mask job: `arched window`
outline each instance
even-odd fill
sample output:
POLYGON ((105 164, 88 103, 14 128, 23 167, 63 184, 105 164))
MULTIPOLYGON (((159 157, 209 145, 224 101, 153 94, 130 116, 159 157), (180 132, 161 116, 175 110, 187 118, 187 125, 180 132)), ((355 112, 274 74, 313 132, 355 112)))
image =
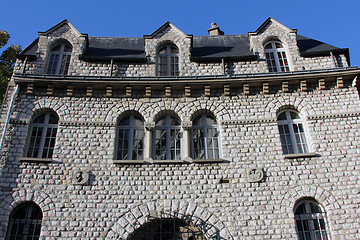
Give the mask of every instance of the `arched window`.
POLYGON ((38 116, 32 121, 31 126, 29 138, 27 147, 26 156, 32 158, 52 158, 53 153, 55 144, 58 125, 59 118, 55 113, 47 112, 38 116))
POLYGON ((177 48, 173 45, 169 45, 162 47, 158 50, 157 55, 157 75, 160 76, 179 76, 179 52, 177 48))
POLYGON ((162 240, 177 239, 182 240, 180 239, 193 240, 205 240, 207 239, 201 231, 194 225, 183 220, 175 218, 157 218, 149 220, 150 221, 136 230, 129 236, 128 240, 162 240))
POLYGON ((62 43, 64 44, 57 45, 52 48, 50 53, 49 55, 47 69, 46 74, 57 75, 67 75, 69 67, 72 50, 72 47, 68 44, 62 43))
POLYGON ((201 114, 193 119, 192 132, 192 159, 217 159, 220 157, 219 148, 219 132, 217 123, 216 118, 209 114, 201 114))
POLYGON ((285 49, 281 43, 279 42, 270 42, 265 45, 264 49, 267 63, 269 72, 286 72, 290 71, 289 67, 288 58, 287 58, 285 49))
POLYGON ((157 120, 155 127, 154 142, 153 154, 155 160, 181 160, 181 137, 180 118, 170 115, 166 115, 157 120))
POLYGON ((22 239, 33 240, 39 239, 40 235, 42 219, 42 212, 39 206, 32 202, 27 202, 18 206, 12 211, 10 216, 6 240, 18 239, 22 239))
POLYGON ((116 160, 143 160, 144 144, 144 123, 143 119, 139 116, 135 114, 131 114, 125 117, 124 117, 119 121, 117 129, 117 151, 116 160))
POLYGON ((326 215, 317 202, 311 199, 301 200, 295 207, 294 210, 296 226, 298 237, 301 240, 327 240, 329 239, 327 231, 326 215))
POLYGON ((278 127, 282 146, 283 154, 305 153, 309 153, 309 149, 305 131, 303 123, 298 113, 292 110, 285 110, 280 113, 277 118, 278 127))

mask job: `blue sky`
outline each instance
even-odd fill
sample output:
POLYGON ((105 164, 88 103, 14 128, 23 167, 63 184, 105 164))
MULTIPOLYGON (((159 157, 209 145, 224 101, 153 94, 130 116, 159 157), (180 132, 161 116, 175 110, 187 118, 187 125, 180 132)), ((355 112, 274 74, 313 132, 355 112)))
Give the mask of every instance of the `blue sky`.
POLYGON ((226 34, 242 34, 254 31, 270 16, 290 28, 298 29, 298 34, 319 40, 341 48, 350 48, 351 66, 360 66, 360 34, 359 21, 360 0, 303 0, 297 1, 285 0, 225 0, 221 1, 203 0, 192 0, 170 1, 159 0, 145 1, 139 0, 135 1, 107 0, 98 1, 89 0, 85 1, 81 0, 44 1, 36 0, 29 1, 3 0, 0 18, 0 29, 8 31, 11 36, 10 43, 19 44, 24 48, 36 38, 39 31, 45 31, 63 20, 67 19, 82 33, 86 33, 91 36, 140 37, 152 33, 168 20, 185 33, 197 36, 207 35, 207 30, 212 22, 216 22, 226 34))

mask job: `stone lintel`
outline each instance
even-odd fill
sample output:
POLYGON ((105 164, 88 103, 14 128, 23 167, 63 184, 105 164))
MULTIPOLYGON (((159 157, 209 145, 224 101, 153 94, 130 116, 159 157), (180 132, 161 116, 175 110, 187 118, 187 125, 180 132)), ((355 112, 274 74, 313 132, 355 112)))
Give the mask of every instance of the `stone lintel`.
POLYGON ((323 78, 319 79, 318 78, 318 82, 319 90, 325 90, 326 88, 325 79, 323 78))
POLYGON ((131 86, 127 86, 125 90, 125 97, 132 97, 132 87, 131 86))
POLYGON ((67 88, 66 95, 68 96, 72 96, 73 94, 73 86, 72 85, 68 85, 67 88))
POLYGON ((224 93, 222 94, 225 96, 230 96, 230 85, 228 84, 224 84, 223 89, 224 93))
POLYGON ((112 89, 113 91, 112 86, 107 86, 106 89, 106 97, 112 97, 112 89))
POLYGON ((184 96, 186 97, 190 97, 191 95, 191 87, 188 85, 185 86, 185 91, 184 96))
POLYGON ((344 87, 343 78, 341 77, 337 77, 336 82, 337 89, 338 88, 343 88, 344 87))
POLYGON ((152 90, 151 86, 146 86, 145 89, 145 97, 146 97, 150 98, 152 94, 152 90))
POLYGON ((54 89, 54 85, 52 84, 48 84, 47 86, 46 95, 50 96, 53 95, 54 89))
POLYGON ((210 97, 211 93, 211 90, 210 85, 205 85, 204 88, 204 96, 206 97, 210 97))
POLYGON ((93 93, 93 87, 91 86, 87 86, 86 91, 86 96, 88 97, 92 97, 93 93))
POLYGON ((287 93, 289 92, 289 82, 287 81, 283 81, 282 84, 282 92, 287 93))
POLYGON ((263 94, 269 94, 269 83, 268 82, 264 82, 263 85, 263 94))
POLYGON ((167 97, 171 97, 171 86, 166 86, 165 89, 165 95, 163 96, 167 97))
POLYGON ((301 82, 300 80, 300 89, 302 92, 306 92, 307 90, 307 81, 306 80, 302 80, 301 82))
POLYGON ((33 94, 34 86, 34 84, 32 83, 28 83, 30 84, 27 84, 26 94, 33 94))
POLYGON ((248 83, 245 83, 243 86, 243 91, 245 95, 249 95, 250 93, 250 87, 248 83))

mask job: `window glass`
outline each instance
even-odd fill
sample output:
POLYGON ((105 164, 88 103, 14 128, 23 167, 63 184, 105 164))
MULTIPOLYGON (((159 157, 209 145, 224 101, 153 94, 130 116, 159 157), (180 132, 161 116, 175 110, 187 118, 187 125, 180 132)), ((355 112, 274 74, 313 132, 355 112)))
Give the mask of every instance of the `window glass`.
POLYGON ((298 113, 294 111, 290 110, 285 110, 279 114, 277 120, 280 137, 282 148, 284 154, 303 153, 308 153, 309 151, 308 143, 305 130, 304 125, 298 113))
POLYGON ((325 212, 321 210, 320 206, 312 199, 306 199, 297 204, 294 211, 295 213, 296 228, 299 239, 306 240, 325 240, 329 239, 328 237, 326 223, 326 216, 325 212))
POLYGON ((117 129, 117 150, 116 159, 121 160, 143 160, 144 144, 144 123, 143 119, 139 116, 135 114, 130 114, 120 120, 117 129))
POLYGON ((178 76, 179 74, 179 51, 176 47, 172 45, 168 45, 159 49, 157 53, 157 75, 160 76, 178 76))
POLYGON ((201 114, 193 119, 192 134, 192 147, 191 145, 192 153, 192 157, 195 159, 216 159, 220 158, 219 137, 219 132, 216 120, 214 117, 208 114, 201 114))
POLYGON ((16 207, 12 212, 10 216, 9 221, 6 240, 10 240, 15 239, 20 239, 35 240, 39 239, 41 230, 42 214, 41 210, 35 203, 31 202, 26 202, 16 207))
POLYGON ((57 75, 67 75, 71 58, 72 48, 70 45, 66 44, 61 44, 52 48, 49 55, 47 69, 46 74, 57 75))
POLYGON ((170 115, 165 115, 156 122, 154 138, 154 147, 153 151, 154 159, 159 160, 181 160, 181 140, 182 138, 180 126, 180 120, 178 117, 170 115))
POLYGON ((27 152, 26 156, 32 158, 52 158, 53 153, 55 145, 58 126, 58 122, 59 118, 56 114, 47 112, 35 118, 31 125, 29 138, 27 148, 27 152))
POLYGON ((277 42, 270 42, 266 44, 264 48, 266 60, 268 67, 269 72, 285 72, 290 71, 285 49, 281 43, 277 42))

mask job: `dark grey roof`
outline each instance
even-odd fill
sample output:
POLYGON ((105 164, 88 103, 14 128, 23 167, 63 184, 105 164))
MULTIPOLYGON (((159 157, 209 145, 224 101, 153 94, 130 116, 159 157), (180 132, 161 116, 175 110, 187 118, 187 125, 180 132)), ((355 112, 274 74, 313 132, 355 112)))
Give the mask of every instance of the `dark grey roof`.
POLYGON ((297 35, 297 44, 300 51, 300 55, 304 57, 311 56, 315 56, 319 55, 330 54, 330 52, 346 52, 349 50, 347 49, 343 49, 327 44, 323 42, 319 41, 299 35, 297 35))
POLYGON ((87 60, 110 60, 112 59, 120 61, 146 61, 144 42, 144 38, 128 37, 119 38, 113 37, 88 37, 89 43, 85 53, 80 56, 80 59, 87 60))
POLYGON ((17 55, 18 58, 24 60, 27 56, 29 60, 35 60, 36 58, 36 53, 38 49, 38 44, 39 38, 36 39, 22 51, 18 54, 17 55))
MULTIPOLYGON (((244 60, 256 60, 257 56, 250 49, 247 33, 239 35, 200 36, 193 37, 193 46, 191 50, 191 61, 221 61, 221 59, 244 60)), ((147 59, 145 55, 144 38, 140 37, 89 37, 87 49, 79 58, 86 61, 109 61, 112 59, 116 61, 133 62, 147 62, 147 59)), ((309 38, 297 34, 297 43, 302 57, 311 57, 315 56, 328 55, 332 52, 337 53, 344 53, 349 61, 349 50, 346 48, 340 48, 309 38)), ((35 60, 38 47, 38 43, 39 39, 37 38, 16 57, 24 60, 26 56, 30 60, 35 60)))
POLYGON ((240 35, 225 35, 209 36, 205 36, 193 37, 193 47, 191 51, 191 59, 195 61, 204 61, 224 59, 237 59, 241 60, 252 59, 256 59, 256 55, 254 55, 250 49, 247 33, 240 35))

